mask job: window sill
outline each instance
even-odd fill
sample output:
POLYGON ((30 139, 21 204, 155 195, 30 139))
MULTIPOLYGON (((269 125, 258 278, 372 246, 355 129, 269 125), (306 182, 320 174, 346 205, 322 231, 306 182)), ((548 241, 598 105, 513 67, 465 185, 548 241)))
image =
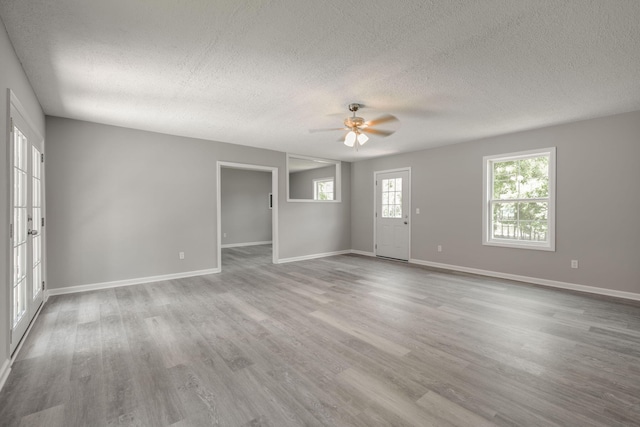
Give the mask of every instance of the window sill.
POLYGON ((482 245, 489 246, 504 247, 518 249, 540 250, 543 251, 555 251, 555 245, 548 243, 530 243, 516 242, 497 240, 484 241, 482 245))

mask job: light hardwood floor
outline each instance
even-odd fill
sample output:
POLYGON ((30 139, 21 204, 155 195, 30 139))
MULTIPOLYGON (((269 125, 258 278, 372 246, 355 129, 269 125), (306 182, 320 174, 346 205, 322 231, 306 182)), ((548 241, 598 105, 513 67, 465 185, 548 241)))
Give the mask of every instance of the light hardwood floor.
POLYGON ((49 299, 21 350, 0 397, 0 425, 7 426, 101 426, 106 425, 177 426, 450 426, 527 425, 596 426, 640 425, 640 306, 630 303, 468 275, 452 274, 401 263, 350 255, 272 266, 269 246, 224 249, 222 274, 53 297, 49 299))

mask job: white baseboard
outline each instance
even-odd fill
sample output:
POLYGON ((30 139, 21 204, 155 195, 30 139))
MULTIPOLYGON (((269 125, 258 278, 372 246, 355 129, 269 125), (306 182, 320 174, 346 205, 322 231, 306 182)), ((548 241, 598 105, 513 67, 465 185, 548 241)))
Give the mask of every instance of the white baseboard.
POLYGON ((230 248, 237 247, 254 246, 261 245, 272 244, 272 241, 260 241, 258 242, 253 242, 239 243, 223 244, 222 243, 221 248, 230 248))
POLYGON ((198 276, 219 273, 221 268, 213 268, 211 269, 201 270, 179 273, 146 277, 99 283, 73 286, 61 288, 56 288, 47 290, 47 296, 58 295, 81 292, 112 288, 117 287, 135 285, 154 282, 177 279, 198 276))
POLYGON ((338 255, 348 254, 352 252, 351 250, 341 250, 343 251, 338 251, 323 253, 314 254, 296 257, 287 258, 279 259, 277 263, 285 263, 301 261, 314 259, 326 257, 338 255))
POLYGON ((620 298, 640 301, 640 294, 636 293, 608 289, 559 281, 512 274, 467 267, 420 260, 410 258, 409 262, 414 264, 443 269, 463 272, 523 282, 557 288, 577 291, 620 298))
POLYGON ((352 249, 350 252, 350 253, 359 255, 366 256, 374 257, 376 256, 374 252, 370 252, 357 250, 352 249))
POLYGON ((10 359, 6 359, 0 368, 0 391, 1 391, 9 375, 11 368, 11 363, 10 359))

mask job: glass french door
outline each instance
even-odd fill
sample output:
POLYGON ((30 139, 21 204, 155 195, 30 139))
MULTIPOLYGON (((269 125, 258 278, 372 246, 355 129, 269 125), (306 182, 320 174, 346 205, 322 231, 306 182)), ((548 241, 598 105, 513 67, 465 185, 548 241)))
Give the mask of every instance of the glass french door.
POLYGON ((11 174, 11 214, 10 255, 13 267, 11 297, 11 354, 16 349, 43 300, 43 235, 42 231, 43 219, 43 141, 32 129, 23 116, 12 103, 11 107, 11 159, 12 163, 11 174))

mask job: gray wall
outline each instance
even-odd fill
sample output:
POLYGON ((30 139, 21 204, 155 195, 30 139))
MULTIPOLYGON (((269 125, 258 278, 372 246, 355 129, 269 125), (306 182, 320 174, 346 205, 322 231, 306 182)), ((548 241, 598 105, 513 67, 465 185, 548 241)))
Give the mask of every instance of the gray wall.
POLYGON ((319 168, 292 173, 289 176, 289 183, 290 199, 305 199, 314 200, 314 195, 313 180, 321 178, 335 177, 335 165, 319 168))
POLYGON ((352 245, 354 249, 371 252, 373 248, 373 171, 412 166, 412 236, 411 257, 415 259, 520 275, 630 292, 640 293, 640 189, 640 166, 640 111, 523 132, 352 164, 352 245), (556 252, 482 246, 482 157, 487 155, 557 146, 556 252), (570 269, 571 259, 579 260, 579 269, 570 269), (443 252, 437 253, 437 245, 443 245, 443 252), (421 214, 415 215, 415 208, 420 208, 421 214))
MULTIPOLYGON (((343 187, 344 203, 319 204, 315 203, 287 203, 285 195, 285 153, 216 142, 174 136, 61 118, 47 117, 47 175, 49 287, 55 288, 217 268, 216 229, 216 160, 279 167, 279 183, 280 259, 350 249, 350 205, 348 185, 343 187), (185 251, 185 260, 179 260, 178 251, 185 251)), ((343 163, 345 182, 349 182, 350 164, 343 163)))
POLYGON ((272 209, 269 209, 268 196, 271 191, 271 172, 265 172, 226 168, 221 168, 221 211, 222 245, 231 244, 272 241, 272 209))
POLYGON ((41 135, 45 135, 45 121, 43 112, 8 38, 4 25, 0 19, 0 90, 0 128, 2 133, 0 151, 0 175, 2 179, 2 185, 0 185, 0 242, 0 270, 2 276, 0 280, 0 368, 9 357, 10 301, 10 294, 12 271, 9 265, 9 256, 8 249, 9 234, 8 178, 8 161, 7 157, 9 140, 7 119, 8 115, 7 89, 11 89, 20 101, 37 130, 41 135))

